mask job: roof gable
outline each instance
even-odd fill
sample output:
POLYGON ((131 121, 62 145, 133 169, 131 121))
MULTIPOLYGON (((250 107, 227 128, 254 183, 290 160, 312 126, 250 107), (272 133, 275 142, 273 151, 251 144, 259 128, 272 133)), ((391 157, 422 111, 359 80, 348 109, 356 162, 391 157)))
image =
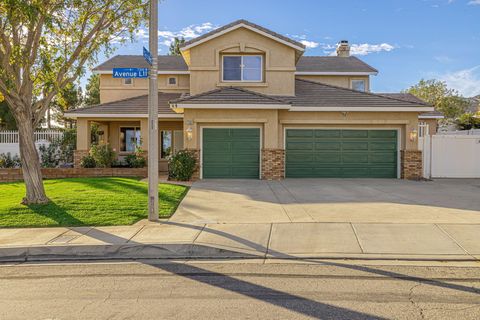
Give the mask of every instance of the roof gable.
POLYGON ((181 45, 181 50, 184 51, 227 33, 235 30, 241 28, 245 28, 286 45, 293 48, 298 51, 303 52, 305 51, 305 46, 299 42, 265 28, 258 25, 250 22, 246 20, 241 19, 214 30, 198 37, 188 41, 181 45))

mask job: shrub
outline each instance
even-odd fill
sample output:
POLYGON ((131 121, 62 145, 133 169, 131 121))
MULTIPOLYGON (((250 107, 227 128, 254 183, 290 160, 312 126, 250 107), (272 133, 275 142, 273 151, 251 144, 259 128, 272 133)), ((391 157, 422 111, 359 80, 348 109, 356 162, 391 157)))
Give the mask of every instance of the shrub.
POLYGON ((81 159, 80 164, 82 168, 94 168, 96 167, 96 163, 94 158, 90 155, 86 155, 81 159))
POLYGON ((465 113, 457 118, 456 121, 457 125, 459 126, 461 130, 469 130, 473 129, 480 128, 480 118, 477 118, 476 114, 470 113, 465 113))
POLYGON ((190 180, 195 170, 197 162, 195 155, 192 151, 183 150, 178 152, 170 158, 169 163, 169 178, 182 181, 186 181, 190 180))
POLYGON ((42 145, 39 147, 41 163, 42 167, 53 168, 63 166, 69 166, 73 165, 74 158, 73 160, 74 151, 76 147, 76 133, 75 129, 66 129, 61 139, 55 140, 51 142, 48 146, 42 145))
POLYGON ((12 157, 10 152, 7 153, 6 154, 4 153, 0 154, 0 168, 17 168, 21 167, 21 162, 20 158, 16 155, 12 157))
POLYGON ((61 152, 58 146, 55 142, 53 142, 47 145, 40 145, 39 149, 40 153, 41 166, 45 168, 55 168, 59 166, 61 162, 61 152))
POLYGON ((95 162, 97 167, 104 168, 110 168, 115 164, 116 160, 116 154, 113 150, 109 144, 104 144, 100 145, 93 145, 90 150, 90 154, 93 158, 95 162))
POLYGON ((144 168, 146 165, 146 160, 143 156, 135 154, 130 154, 125 157, 125 160, 127 167, 132 168, 144 168))

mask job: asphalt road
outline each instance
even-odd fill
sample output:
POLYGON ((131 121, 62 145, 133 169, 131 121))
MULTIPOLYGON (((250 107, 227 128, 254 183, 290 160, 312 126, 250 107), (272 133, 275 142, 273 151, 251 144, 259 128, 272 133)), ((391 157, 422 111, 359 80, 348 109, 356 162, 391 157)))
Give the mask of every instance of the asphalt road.
POLYGON ((327 261, 308 264, 298 263, 239 261, 226 263, 198 262, 193 263, 144 261, 140 262, 40 264, 0 265, 0 319, 273 319, 480 319, 480 268, 443 266, 430 267, 412 266, 376 266, 337 261, 327 261))

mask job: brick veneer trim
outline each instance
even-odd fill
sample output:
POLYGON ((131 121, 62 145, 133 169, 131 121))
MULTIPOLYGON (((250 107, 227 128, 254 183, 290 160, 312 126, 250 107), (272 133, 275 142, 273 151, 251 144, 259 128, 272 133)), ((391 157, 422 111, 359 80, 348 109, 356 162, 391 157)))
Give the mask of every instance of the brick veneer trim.
POLYGON ((423 178, 423 162, 422 151, 418 150, 401 150, 401 179, 416 180, 423 178))
POLYGON ((279 180, 284 179, 285 175, 285 149, 263 149, 261 159, 261 180, 279 180))

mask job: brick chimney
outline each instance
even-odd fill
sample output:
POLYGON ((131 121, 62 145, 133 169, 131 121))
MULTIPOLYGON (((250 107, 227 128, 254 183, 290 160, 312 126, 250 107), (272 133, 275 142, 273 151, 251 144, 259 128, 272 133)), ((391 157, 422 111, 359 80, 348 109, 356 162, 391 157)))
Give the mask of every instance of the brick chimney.
POLYGON ((342 40, 338 43, 336 51, 337 52, 337 56, 342 57, 349 57, 350 55, 350 47, 348 41, 349 40, 342 40))

